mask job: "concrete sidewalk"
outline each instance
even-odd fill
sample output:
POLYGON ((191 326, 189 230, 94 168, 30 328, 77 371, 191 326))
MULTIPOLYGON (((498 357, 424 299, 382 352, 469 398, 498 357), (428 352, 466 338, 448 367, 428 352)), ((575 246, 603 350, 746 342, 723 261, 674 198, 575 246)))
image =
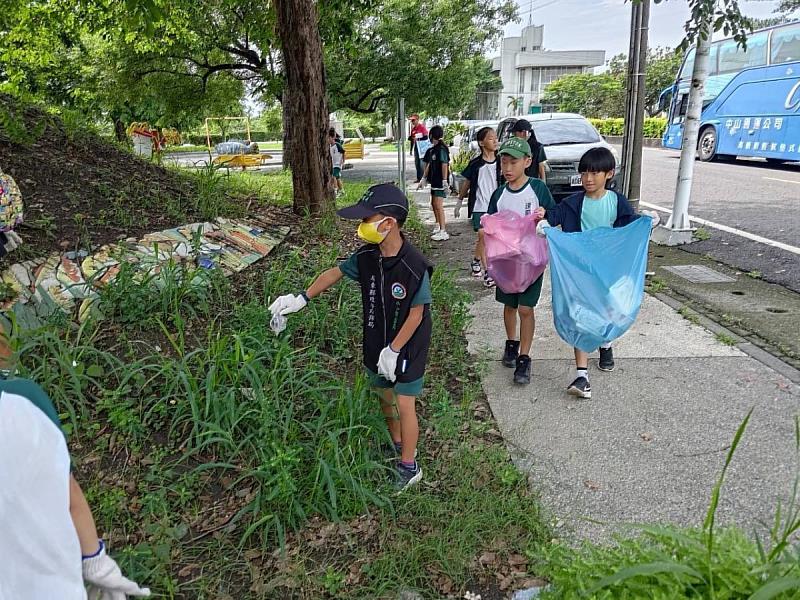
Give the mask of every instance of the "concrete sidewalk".
MULTIPOLYGON (((661 522, 695 526, 702 523, 711 493, 735 431, 751 407, 756 407, 747 431, 731 465, 718 511, 719 521, 749 528, 771 520, 777 502, 789 494, 795 471, 793 416, 800 412, 800 387, 736 348, 724 344, 706 329, 690 323, 662 301, 647 295, 636 325, 615 344, 616 371, 607 374, 596 370, 596 354, 590 364, 593 400, 578 400, 565 393, 575 374, 572 351, 556 334, 552 321, 548 271, 540 305, 536 310, 537 328, 533 349, 533 377, 531 386, 515 386, 511 369, 504 368, 499 361, 505 339, 501 305, 468 272, 475 238, 463 209, 462 218, 447 225, 452 239, 437 244, 436 263, 456 270, 460 282, 474 294, 473 321, 468 337, 471 352, 487 357, 483 386, 501 432, 518 466, 529 474, 532 485, 551 514, 560 536, 570 539, 606 540, 625 523, 661 522)), ((427 191, 413 194, 424 220, 433 223, 427 191)), ((446 216, 451 219, 455 198, 446 201, 446 216)))

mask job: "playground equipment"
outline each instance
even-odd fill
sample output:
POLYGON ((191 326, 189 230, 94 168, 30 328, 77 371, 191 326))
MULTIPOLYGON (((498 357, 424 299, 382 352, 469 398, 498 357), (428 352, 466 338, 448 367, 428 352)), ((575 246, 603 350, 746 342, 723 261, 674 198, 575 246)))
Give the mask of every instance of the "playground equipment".
POLYGON ((140 156, 150 158, 154 152, 159 153, 165 148, 166 140, 159 130, 151 127, 148 122, 134 122, 127 128, 127 133, 132 139, 135 153, 140 156))
MULTIPOLYGON (((212 164, 222 167, 239 167, 244 170, 249 167, 259 167, 264 165, 268 160, 272 159, 272 155, 258 153, 250 154, 246 153, 253 147, 250 130, 250 122, 248 117, 207 117, 204 122, 208 149, 210 154, 212 152, 211 137, 209 125, 210 122, 219 121, 225 122, 234 121, 245 121, 246 142, 243 140, 236 146, 241 150, 236 153, 229 153, 230 148, 225 148, 223 144, 221 148, 227 152, 221 153, 212 160, 212 164)), ((224 144, 230 141, 225 140, 224 144)))
POLYGON ((358 139, 352 139, 343 143, 343 145, 345 152, 345 160, 356 159, 363 159, 364 157, 365 139, 360 129, 356 128, 355 131, 358 139))

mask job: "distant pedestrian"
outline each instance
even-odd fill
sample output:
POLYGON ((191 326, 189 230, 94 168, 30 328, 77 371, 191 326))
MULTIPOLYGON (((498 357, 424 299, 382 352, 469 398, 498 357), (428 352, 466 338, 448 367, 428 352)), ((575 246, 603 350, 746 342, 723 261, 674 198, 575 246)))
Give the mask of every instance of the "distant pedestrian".
POLYGON ((444 210, 444 202, 449 189, 449 166, 450 158, 449 149, 444 141, 444 131, 441 126, 437 125, 430 129, 430 139, 433 144, 426 152, 424 159, 426 166, 421 180, 418 189, 423 187, 426 180, 430 183, 431 195, 431 204, 436 220, 431 239, 435 241, 445 241, 449 239, 449 235, 446 230, 446 220, 444 210))
POLYGON ((286 315, 303 309, 309 301, 333 286, 345 276, 359 283, 362 297, 363 313, 363 361, 371 387, 381 399, 382 408, 393 443, 392 453, 399 456, 395 473, 395 485, 398 492, 416 483, 422 478, 422 471, 415 458, 419 435, 419 426, 415 407, 417 398, 422 392, 432 326, 430 306, 432 299, 430 282, 432 268, 427 260, 403 235, 402 228, 408 216, 408 200, 401 190, 392 184, 381 184, 370 187, 358 203, 340 210, 337 214, 343 218, 361 220, 357 233, 366 244, 351 254, 349 258, 319 275, 306 291, 279 297, 268 309, 274 314, 286 315))
MULTIPOLYGON (((593 148, 584 154, 579 163, 579 170, 584 190, 567 197, 557 206, 547 209, 545 221, 540 222, 536 232, 542 234, 547 226, 560 226, 564 232, 572 233, 601 228, 616 228, 623 227, 639 218, 632 208, 625 196, 607 188, 607 183, 614 177, 616 167, 614 155, 606 148, 593 148)), ((588 367, 588 354, 574 347, 576 374, 574 381, 568 386, 567 393, 582 398, 591 398, 591 388, 588 367)), ((615 367, 612 346, 609 344, 600 348, 598 368, 603 371, 613 371, 615 367)))
MULTIPOLYGON (((556 206, 549 190, 540 179, 527 176, 525 171, 532 161, 530 146, 523 140, 512 136, 500 146, 499 152, 502 172, 506 183, 494 192, 487 208, 487 214, 493 214, 503 210, 509 210, 523 216, 532 215, 543 217, 546 210, 551 210, 556 206)), ((515 369, 513 379, 516 384, 529 384, 531 377, 531 361, 530 354, 535 331, 535 321, 534 310, 540 298, 543 281, 543 274, 521 293, 505 293, 498 286, 495 293, 497 301, 504 305, 504 323, 507 337, 502 362, 504 366, 515 369), (519 330, 517 324, 519 315, 519 330)))
POLYGON ((547 158, 544 147, 537 139, 534 131, 529 121, 525 119, 518 119, 512 129, 513 135, 527 141, 531 150, 531 164, 526 170, 526 175, 537 178, 544 182, 546 181, 546 164, 547 158))
POLYGON ((332 163, 332 172, 333 184, 337 198, 343 194, 343 186, 341 173, 344 166, 345 155, 345 151, 341 142, 337 140, 337 131, 333 128, 329 128, 329 147, 332 163))
POLYGON ((479 130, 476 135, 477 142, 481 151, 480 155, 472 159, 461 174, 466 179, 459 193, 459 200, 454 212, 455 218, 459 218, 464 197, 468 194, 468 216, 477 235, 477 239, 473 258, 470 266, 473 277, 479 278, 483 273, 484 285, 489 288, 495 285, 493 279, 489 276, 483 235, 480 225, 480 219, 487 211, 490 200, 501 181, 500 161, 496 155, 497 145, 497 135, 492 127, 484 127, 479 130))
POLYGON ((414 157, 416 173, 416 178, 415 183, 419 183, 423 177, 424 169, 423 160, 424 154, 420 157, 418 142, 422 140, 428 140, 429 136, 429 132, 425 126, 420 120, 419 115, 413 113, 410 118, 411 128, 409 139, 411 146, 411 155, 414 157))

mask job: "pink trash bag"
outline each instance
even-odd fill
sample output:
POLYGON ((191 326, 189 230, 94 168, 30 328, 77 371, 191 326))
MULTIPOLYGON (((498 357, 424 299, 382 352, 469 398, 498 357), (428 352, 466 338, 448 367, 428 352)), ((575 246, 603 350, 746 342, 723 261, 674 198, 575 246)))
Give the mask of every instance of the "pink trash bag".
POLYGON ((547 241, 536 236, 536 227, 538 220, 532 215, 523 217, 512 211, 504 210, 497 213, 483 216, 481 222, 483 228, 489 275, 493 278, 497 286, 505 293, 521 293, 543 274, 548 261, 547 241))

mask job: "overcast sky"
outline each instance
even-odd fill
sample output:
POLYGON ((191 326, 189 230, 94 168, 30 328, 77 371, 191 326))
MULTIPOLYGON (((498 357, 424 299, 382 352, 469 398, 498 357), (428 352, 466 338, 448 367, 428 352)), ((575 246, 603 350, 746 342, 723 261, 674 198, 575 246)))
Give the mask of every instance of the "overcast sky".
MULTIPOLYGON (((533 24, 544 24, 544 48, 552 50, 606 50, 606 59, 628 51, 631 3, 623 0, 517 0, 522 22, 506 27, 506 35, 519 35, 523 26, 528 24, 533 5, 533 24)), ((649 45, 675 47, 683 39, 685 22, 689 15, 687 0, 668 0, 657 4, 651 2, 649 45)), ((740 8, 745 15, 755 17, 771 17, 779 0, 740 0, 740 8)))

